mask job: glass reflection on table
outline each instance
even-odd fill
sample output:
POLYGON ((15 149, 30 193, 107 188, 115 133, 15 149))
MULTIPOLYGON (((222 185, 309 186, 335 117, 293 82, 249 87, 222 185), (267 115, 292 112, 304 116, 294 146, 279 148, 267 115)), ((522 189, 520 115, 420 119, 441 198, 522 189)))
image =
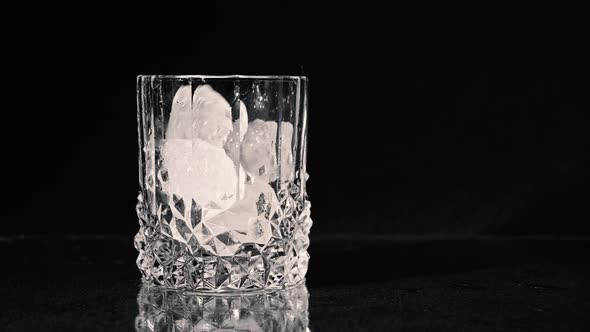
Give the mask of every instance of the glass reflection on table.
POLYGON ((184 293, 168 289, 143 286, 138 295, 139 313, 136 318, 135 323, 136 331, 189 331, 193 332, 208 331, 250 331, 254 332, 281 331, 308 331, 308 305, 309 295, 305 284, 301 284, 291 289, 253 294, 246 293, 229 295, 223 294, 213 294, 209 295, 184 293))

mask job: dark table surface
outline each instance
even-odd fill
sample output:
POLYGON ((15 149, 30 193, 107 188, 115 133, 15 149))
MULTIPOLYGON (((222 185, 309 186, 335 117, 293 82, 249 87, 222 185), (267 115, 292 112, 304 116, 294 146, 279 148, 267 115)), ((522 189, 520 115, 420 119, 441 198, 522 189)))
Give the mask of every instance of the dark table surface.
MULTIPOLYGON (((584 239, 526 238, 492 239, 401 238, 390 236, 334 236, 328 237, 312 237, 310 266, 307 283, 309 294, 308 310, 309 328, 313 331, 455 331, 459 330, 510 331, 589 331, 590 326, 586 317, 590 312, 590 242, 584 239)), ((3 266, 0 276, 0 331, 85 331, 133 331, 139 308, 137 300, 141 285, 131 236, 12 236, 0 238, 3 266)))

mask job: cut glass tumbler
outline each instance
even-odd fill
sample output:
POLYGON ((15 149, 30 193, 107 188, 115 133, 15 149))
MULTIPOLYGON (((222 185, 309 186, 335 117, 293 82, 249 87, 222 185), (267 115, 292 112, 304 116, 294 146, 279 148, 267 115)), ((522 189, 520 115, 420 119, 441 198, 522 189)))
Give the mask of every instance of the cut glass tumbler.
POLYGON ((309 256, 307 252, 311 224, 310 207, 305 188, 306 183, 307 81, 306 77, 284 76, 139 76, 137 82, 140 192, 137 205, 140 228, 133 241, 139 253, 137 264, 147 285, 215 292, 287 288, 302 281, 306 274, 309 256))

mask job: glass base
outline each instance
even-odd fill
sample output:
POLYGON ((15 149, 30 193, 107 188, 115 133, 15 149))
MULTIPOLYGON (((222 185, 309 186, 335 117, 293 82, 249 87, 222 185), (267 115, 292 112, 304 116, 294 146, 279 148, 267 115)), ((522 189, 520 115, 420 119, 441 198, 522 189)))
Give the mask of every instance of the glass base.
POLYGON ((170 226, 161 219, 150 218, 142 211, 144 205, 140 194, 138 205, 138 212, 141 227, 135 238, 135 246, 139 253, 136 263, 142 273, 144 285, 157 286, 201 292, 230 293, 263 290, 279 290, 295 286, 304 280, 308 265, 309 255, 307 251, 309 244, 309 233, 312 223, 310 216, 310 202, 305 200, 303 204, 294 204, 293 212, 275 219, 269 218, 271 232, 267 238, 252 241, 252 236, 210 225, 205 221, 201 222, 202 228, 193 228, 189 241, 179 241, 171 233, 170 226))

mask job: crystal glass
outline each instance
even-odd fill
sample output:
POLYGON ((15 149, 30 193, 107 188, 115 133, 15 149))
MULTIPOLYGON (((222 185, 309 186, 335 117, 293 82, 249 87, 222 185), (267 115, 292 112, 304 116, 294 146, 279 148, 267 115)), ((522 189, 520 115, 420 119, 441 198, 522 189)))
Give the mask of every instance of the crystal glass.
POLYGON ((137 332, 150 331, 237 331, 268 332, 281 331, 300 332, 309 331, 308 306, 309 293, 303 283, 287 290, 236 294, 232 295, 204 294, 199 295, 182 293, 176 290, 170 290, 143 286, 138 296, 139 313, 135 320, 135 327, 137 332))
POLYGON ((285 76, 139 76, 137 80, 140 191, 137 207, 140 227, 134 242, 139 253, 137 264, 147 284, 204 291, 234 291, 287 288, 304 280, 308 264, 309 231, 311 226, 310 207, 305 188, 307 177, 306 168, 307 92, 308 81, 305 77, 285 76))

